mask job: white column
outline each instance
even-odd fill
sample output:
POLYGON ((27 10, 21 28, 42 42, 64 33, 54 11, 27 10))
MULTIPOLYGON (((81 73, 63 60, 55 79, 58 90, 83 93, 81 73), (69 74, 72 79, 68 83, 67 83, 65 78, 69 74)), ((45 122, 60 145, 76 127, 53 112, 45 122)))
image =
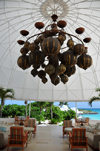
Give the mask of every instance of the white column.
POLYGON ((27 103, 26 105, 26 118, 27 116, 27 103))
POLYGON ((29 118, 31 115, 31 102, 30 100, 29 107, 29 118))
POLYGON ((77 102, 75 102, 76 114, 76 119, 77 117, 77 102))

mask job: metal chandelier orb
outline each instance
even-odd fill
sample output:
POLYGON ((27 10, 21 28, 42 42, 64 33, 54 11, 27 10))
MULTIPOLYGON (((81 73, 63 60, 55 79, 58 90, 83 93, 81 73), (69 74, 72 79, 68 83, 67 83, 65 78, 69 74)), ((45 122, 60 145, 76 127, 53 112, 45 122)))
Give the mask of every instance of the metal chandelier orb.
MULTIPOLYGON (((68 77, 69 77, 75 73, 76 69, 76 65, 81 68, 85 70, 91 66, 92 64, 92 59, 90 55, 88 55, 88 49, 89 48, 85 47, 85 43, 89 43, 92 39, 89 37, 85 37, 81 40, 79 36, 84 33, 85 29, 82 27, 80 27, 75 30, 76 34, 76 35, 71 34, 66 32, 64 29, 67 25, 67 21, 62 20, 56 21, 58 20, 58 16, 54 13, 51 17, 52 19, 52 23, 46 26, 44 30, 45 31, 41 31, 44 27, 45 26, 43 22, 37 22, 35 23, 35 27, 40 30, 40 33, 31 36, 26 39, 26 41, 20 40, 17 41, 19 45, 22 45, 22 48, 20 50, 21 55, 18 59, 17 62, 18 66, 24 70, 25 70, 31 67, 33 68, 31 71, 32 76, 34 77, 38 76, 42 81, 44 84, 48 81, 47 76, 48 74, 51 81, 51 83, 55 85, 59 84, 61 82, 65 83, 68 82, 68 77)), ((25 30, 20 30, 20 34, 24 36, 28 36, 29 32, 25 30)))

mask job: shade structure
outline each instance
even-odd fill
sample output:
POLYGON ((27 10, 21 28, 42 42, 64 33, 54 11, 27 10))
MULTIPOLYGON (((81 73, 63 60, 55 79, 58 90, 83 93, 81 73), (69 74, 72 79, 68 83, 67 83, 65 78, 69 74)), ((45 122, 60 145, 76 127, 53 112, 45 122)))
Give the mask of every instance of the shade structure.
POLYGON ((20 100, 48 101, 88 101, 91 97, 95 95, 95 88, 100 87, 100 1, 98 0, 34 0, 36 1, 28 0, 0 0, 0 86, 6 88, 13 88, 15 92, 15 99, 20 100), (20 30, 26 29, 32 34, 36 34, 39 32, 34 26, 35 22, 41 21, 48 25, 51 21, 50 16, 55 12, 59 17, 59 19, 63 19, 67 21, 66 31, 75 35, 75 29, 79 27, 84 27, 85 31, 84 34, 80 35, 80 38, 83 39, 86 37, 92 37, 91 43, 87 44, 88 48, 88 52, 90 56, 92 56, 93 61, 93 65, 89 69, 85 70, 81 69, 77 66, 76 67, 77 69, 75 74, 71 76, 66 84, 61 83, 56 86, 52 85, 48 77, 48 82, 44 85, 38 77, 33 78, 31 74, 30 75, 31 68, 24 71, 17 66, 17 60, 20 55, 20 47, 17 43, 17 40, 25 38, 20 35, 20 30))

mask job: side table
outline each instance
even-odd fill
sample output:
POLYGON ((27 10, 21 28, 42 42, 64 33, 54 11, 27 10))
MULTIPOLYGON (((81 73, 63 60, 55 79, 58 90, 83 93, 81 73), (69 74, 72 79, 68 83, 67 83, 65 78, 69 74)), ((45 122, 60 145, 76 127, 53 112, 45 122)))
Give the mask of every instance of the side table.
POLYGON ((70 134, 68 133, 71 132, 73 128, 74 127, 67 127, 66 129, 65 127, 66 134, 70 134))
POLYGON ((24 130, 28 132, 28 144, 30 142, 32 137, 32 133, 34 129, 33 127, 24 127, 24 130))

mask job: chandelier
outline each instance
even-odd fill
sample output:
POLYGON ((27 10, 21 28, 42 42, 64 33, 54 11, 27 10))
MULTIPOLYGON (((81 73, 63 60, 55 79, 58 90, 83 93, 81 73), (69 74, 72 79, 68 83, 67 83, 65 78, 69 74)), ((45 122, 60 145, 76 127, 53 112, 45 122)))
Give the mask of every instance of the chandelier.
MULTIPOLYGON (((89 43, 92 39, 89 37, 87 37, 82 40, 78 36, 83 33, 86 30, 82 27, 77 28, 75 31, 77 35, 75 35, 68 33, 64 30, 67 24, 66 21, 62 20, 57 21, 58 17, 55 13, 51 16, 52 20, 52 23, 45 27, 45 29, 42 33, 41 29, 44 28, 44 23, 40 22, 35 22, 35 26, 39 31, 40 29, 40 33, 28 37, 26 41, 20 40, 17 41, 19 45, 23 45, 24 46, 20 49, 21 55, 17 61, 18 66, 24 70, 29 68, 32 66, 31 74, 34 77, 38 76, 42 81, 45 84, 48 80, 49 77, 50 79, 52 84, 56 85, 63 81, 64 85, 68 80, 68 78, 76 72, 76 65, 81 68, 85 70, 91 66, 92 64, 92 60, 91 56, 86 53, 88 53, 88 49, 89 48, 85 47, 85 43, 89 43)), ((21 30, 20 33, 21 35, 26 36, 30 33, 26 30, 21 30)))

